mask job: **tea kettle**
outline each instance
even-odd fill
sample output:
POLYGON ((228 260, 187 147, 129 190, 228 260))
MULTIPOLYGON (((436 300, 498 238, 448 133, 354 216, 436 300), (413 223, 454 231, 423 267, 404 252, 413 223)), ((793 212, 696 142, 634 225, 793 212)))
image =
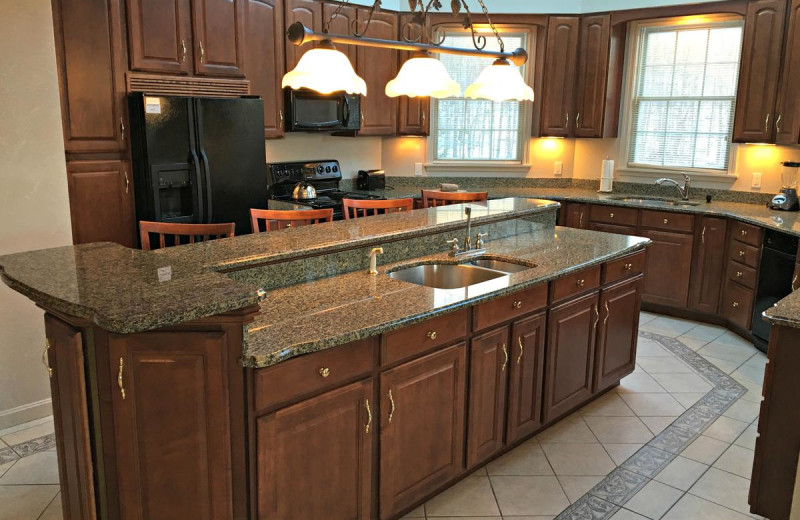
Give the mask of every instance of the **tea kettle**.
POLYGON ((305 181, 301 181, 296 184, 293 190, 292 195, 293 199, 298 200, 307 200, 316 199, 317 195, 315 187, 311 184, 305 181))

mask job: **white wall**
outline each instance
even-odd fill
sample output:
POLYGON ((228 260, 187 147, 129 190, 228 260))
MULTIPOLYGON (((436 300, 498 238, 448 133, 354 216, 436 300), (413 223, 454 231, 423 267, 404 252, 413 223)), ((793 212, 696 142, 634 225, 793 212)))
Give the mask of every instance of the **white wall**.
MULTIPOLYGON (((49 0, 29 0, 22 2, 5 0, 0 3, 0 133, 0 223, 0 254, 72 244, 56 69, 51 5, 49 0)), ((43 314, 33 303, 4 285, 0 285, 0 429, 49 414, 49 384, 41 363, 41 357, 44 345, 43 314)))

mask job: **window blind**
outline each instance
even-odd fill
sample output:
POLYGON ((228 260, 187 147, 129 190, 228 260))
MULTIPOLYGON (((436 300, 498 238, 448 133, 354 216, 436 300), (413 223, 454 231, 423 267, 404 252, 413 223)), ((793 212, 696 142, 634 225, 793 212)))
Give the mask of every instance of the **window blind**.
MULTIPOLYGON (((447 161, 501 161, 522 162, 528 135, 522 128, 526 120, 523 103, 515 101, 495 102, 487 100, 474 100, 462 98, 449 98, 433 102, 434 117, 432 121, 431 136, 434 143, 434 160, 447 161)), ((461 86, 462 92, 477 79, 483 69, 493 63, 494 59, 444 54, 440 54, 439 58, 452 78, 461 86)), ((445 33, 444 45, 462 48, 474 48, 470 34, 454 30, 445 33)), ((526 46, 527 34, 501 31, 506 50, 526 46)), ((499 44, 492 35, 488 32, 486 50, 499 50, 499 44)), ((521 73, 525 74, 525 65, 521 73)))
POLYGON ((673 25, 643 27, 639 35, 639 47, 632 99, 632 118, 628 162, 632 166, 640 165, 718 170, 727 170, 729 159, 742 38, 742 21, 727 21, 707 25, 678 28, 673 25))

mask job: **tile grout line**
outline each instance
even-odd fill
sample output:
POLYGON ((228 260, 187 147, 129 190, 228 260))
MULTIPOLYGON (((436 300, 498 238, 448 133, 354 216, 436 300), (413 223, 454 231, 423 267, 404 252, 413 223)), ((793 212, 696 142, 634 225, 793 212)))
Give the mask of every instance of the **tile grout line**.
POLYGON ((59 498, 60 491, 56 493, 56 494, 51 501, 47 504, 43 510, 39 515, 36 520, 41 520, 41 519, 50 506, 55 502, 55 500, 59 498))

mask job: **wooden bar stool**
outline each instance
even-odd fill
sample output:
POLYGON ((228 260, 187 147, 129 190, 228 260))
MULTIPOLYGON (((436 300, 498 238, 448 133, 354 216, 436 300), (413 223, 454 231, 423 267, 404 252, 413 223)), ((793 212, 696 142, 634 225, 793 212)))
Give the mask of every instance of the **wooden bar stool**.
POLYGON ((388 200, 362 200, 342 198, 345 219, 370 216, 370 210, 372 211, 371 215, 383 214, 404 211, 411 211, 413 208, 413 199, 411 198, 388 200))
POLYGON ((188 237, 187 243, 191 244, 197 241, 205 241, 218 238, 232 237, 235 233, 235 223, 193 224, 140 221, 139 225, 140 231, 141 248, 145 251, 151 250, 150 233, 158 234, 159 248, 181 245, 181 237, 188 237), (171 235, 171 243, 165 239, 171 235))
POLYGON ((461 203, 486 201, 488 196, 488 192, 444 192, 437 190, 422 190, 423 207, 427 208, 461 203))
POLYGON ((332 222, 333 218, 333 209, 307 210, 272 210, 250 209, 251 219, 251 227, 253 233, 262 232, 260 222, 264 220, 265 226, 265 231, 273 231, 283 229, 289 227, 294 227, 325 222, 332 222))

